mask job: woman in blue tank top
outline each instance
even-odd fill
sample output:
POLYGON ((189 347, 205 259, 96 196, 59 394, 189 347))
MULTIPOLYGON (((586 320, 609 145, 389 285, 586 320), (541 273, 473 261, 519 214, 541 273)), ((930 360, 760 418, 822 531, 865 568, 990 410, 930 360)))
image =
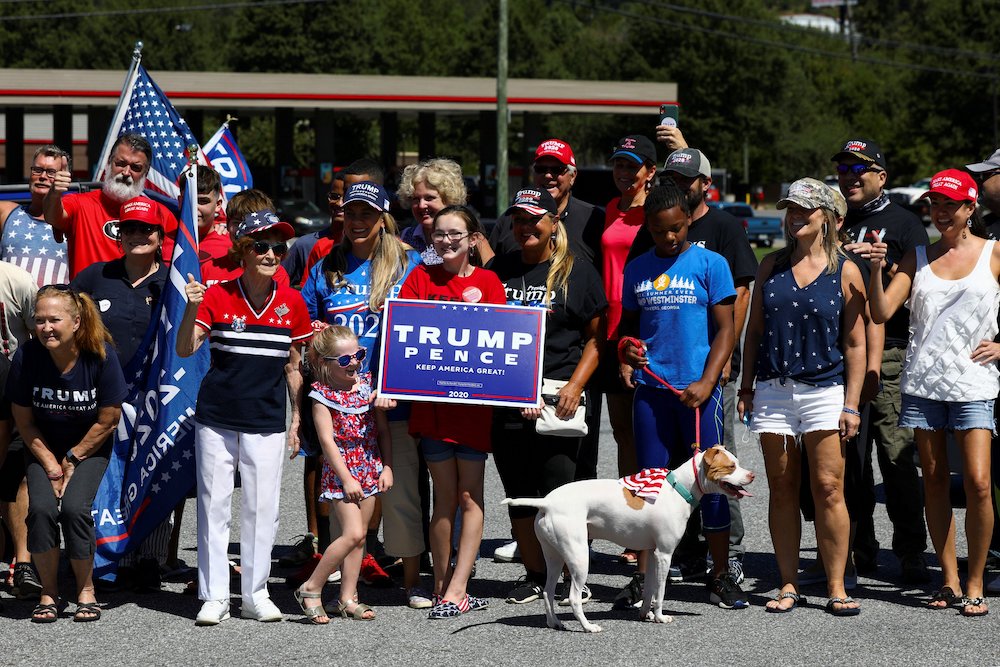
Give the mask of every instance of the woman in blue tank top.
POLYGON ((865 288, 858 268, 844 257, 837 244, 835 202, 830 188, 812 178, 795 181, 777 208, 787 208, 785 226, 786 248, 764 258, 757 276, 747 331, 738 413, 760 437, 770 491, 770 528, 781 580, 778 596, 767 604, 768 612, 790 612, 800 600, 797 577, 800 536, 799 497, 802 452, 797 437, 807 455, 815 505, 817 541, 827 574, 829 600, 825 608, 833 615, 858 615, 860 605, 846 594, 843 581, 849 541, 849 520, 843 493, 845 454, 842 439, 854 437, 860 424, 859 400, 866 364, 864 313, 865 288))

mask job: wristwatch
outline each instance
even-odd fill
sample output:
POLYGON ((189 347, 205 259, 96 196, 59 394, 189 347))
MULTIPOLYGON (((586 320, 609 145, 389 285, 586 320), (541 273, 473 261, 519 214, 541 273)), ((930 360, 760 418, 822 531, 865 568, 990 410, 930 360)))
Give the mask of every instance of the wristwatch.
POLYGON ((75 467, 79 467, 82 461, 83 460, 75 455, 72 449, 67 451, 64 459, 75 467))

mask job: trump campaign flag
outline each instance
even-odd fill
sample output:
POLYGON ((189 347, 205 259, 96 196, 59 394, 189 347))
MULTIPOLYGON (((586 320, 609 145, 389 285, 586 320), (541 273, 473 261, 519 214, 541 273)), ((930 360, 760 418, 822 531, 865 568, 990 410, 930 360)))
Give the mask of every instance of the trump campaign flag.
MULTIPOLYGON (((187 148, 197 143, 187 124, 140 63, 141 41, 133 54, 133 63, 128 75, 99 160, 94 170, 94 181, 103 180, 112 146, 117 138, 123 134, 133 132, 144 136, 151 145, 153 153, 149 172, 147 176, 146 192, 162 202, 165 198, 172 206, 180 193, 177 183, 188 162, 187 148)), ((198 149, 199 161, 204 162, 204 154, 198 149)))
POLYGON ((191 357, 183 358, 176 354, 177 330, 187 303, 184 289, 188 273, 200 278, 197 244, 195 169, 189 169, 185 174, 185 202, 174 248, 168 281, 142 346, 125 370, 126 381, 130 382, 130 394, 123 407, 123 416, 115 433, 113 451, 94 502, 93 510, 96 533, 95 575, 103 576, 113 575, 119 558, 136 547, 183 501, 195 482, 194 433, 194 410, 200 385, 209 365, 208 345, 203 346, 191 357))
POLYGON ((228 122, 223 124, 203 148, 203 152, 214 170, 219 173, 222 183, 223 195, 226 201, 236 193, 253 187, 253 178, 247 163, 242 155, 230 130, 228 122))

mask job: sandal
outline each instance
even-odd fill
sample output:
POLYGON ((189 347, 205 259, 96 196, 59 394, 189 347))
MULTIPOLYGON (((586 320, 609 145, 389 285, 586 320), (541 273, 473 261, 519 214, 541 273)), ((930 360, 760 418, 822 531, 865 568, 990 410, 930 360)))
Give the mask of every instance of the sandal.
POLYGON ((54 623, 58 618, 58 603, 51 604, 40 604, 36 605, 31 614, 31 622, 36 623, 54 623))
POLYGON ((963 597, 960 603, 960 612, 962 616, 969 617, 979 617, 987 615, 989 611, 984 598, 980 597, 975 598, 963 597), (983 611, 974 612, 968 611, 969 607, 984 607, 983 611))
POLYGON ((933 595, 927 606, 931 609, 947 609, 954 606, 964 599, 955 593, 953 589, 948 586, 944 586, 933 595), (947 604, 941 605, 933 604, 940 602, 944 602, 947 604))
POLYGON ((636 551, 629 549, 625 549, 618 557, 618 561, 624 564, 629 565, 638 565, 638 554, 636 551))
MULTIPOLYGON (((335 613, 339 613, 341 617, 345 619, 349 618, 353 620, 362 621, 371 621, 375 619, 375 610, 371 607, 365 604, 354 601, 347 603, 339 603, 336 607, 335 613), (371 616, 365 616, 367 612, 371 612, 371 616), (349 607, 348 604, 353 604, 353 607, 349 607)), ((328 607, 326 611, 331 611, 328 607)))
POLYGON ((320 625, 328 624, 330 620, 322 604, 310 607, 306 605, 305 600, 312 599, 321 599, 322 593, 312 593, 303 591, 301 587, 294 591, 293 595, 307 619, 310 623, 320 625))
POLYGON ((790 591, 786 591, 779 594, 772 599, 780 604, 776 607, 765 606, 765 611, 772 613, 788 613, 794 610, 800 604, 806 605, 807 601, 805 597, 790 591), (780 602, 785 599, 789 599, 793 601, 792 605, 788 607, 781 607, 780 602))
POLYGON ((100 620, 102 611, 97 602, 86 603, 78 603, 73 618, 73 622, 94 622, 100 620))
POLYGON ((841 617, 855 616, 859 615, 861 611, 860 607, 851 607, 843 606, 857 602, 851 596, 841 598, 835 597, 828 600, 825 607, 826 612, 834 616, 841 617), (834 606, 838 604, 842 605, 839 609, 834 606))

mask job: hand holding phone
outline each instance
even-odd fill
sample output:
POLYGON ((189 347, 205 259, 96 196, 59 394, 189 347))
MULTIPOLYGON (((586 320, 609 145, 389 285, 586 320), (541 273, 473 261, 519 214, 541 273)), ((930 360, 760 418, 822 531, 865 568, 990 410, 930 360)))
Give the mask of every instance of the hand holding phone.
POLYGON ((679 105, 675 104, 664 104, 659 107, 660 117, 660 126, 677 127, 679 118, 679 105))

